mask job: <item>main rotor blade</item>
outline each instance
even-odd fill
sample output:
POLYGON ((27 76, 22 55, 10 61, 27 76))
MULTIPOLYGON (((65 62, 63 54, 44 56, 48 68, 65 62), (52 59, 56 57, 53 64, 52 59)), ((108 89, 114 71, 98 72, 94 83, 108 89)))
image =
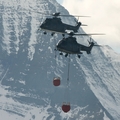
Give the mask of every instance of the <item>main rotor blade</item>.
POLYGON ((81 24, 81 26, 87 26, 89 25, 81 24))
POLYGON ((91 17, 89 16, 85 16, 73 15, 63 15, 59 12, 52 13, 48 13, 36 11, 31 10, 33 11, 30 12, 33 12, 41 14, 47 16, 56 16, 57 18, 57 16, 70 17, 91 17))
POLYGON ((103 33, 88 33, 90 34, 82 33, 79 34, 71 32, 69 33, 64 33, 72 36, 75 35, 81 35, 85 36, 98 35, 106 35, 103 33))
POLYGON ((82 34, 78 34, 72 33, 74 34, 70 33, 73 35, 81 35, 85 36, 96 35, 106 35, 103 33, 96 33, 84 34, 80 33, 82 34))
POLYGON ((95 45, 93 46, 102 47, 102 45, 101 45, 95 45))
POLYGON ((73 15, 64 15, 60 14, 59 16, 68 17, 91 17, 89 16, 85 16, 73 15))

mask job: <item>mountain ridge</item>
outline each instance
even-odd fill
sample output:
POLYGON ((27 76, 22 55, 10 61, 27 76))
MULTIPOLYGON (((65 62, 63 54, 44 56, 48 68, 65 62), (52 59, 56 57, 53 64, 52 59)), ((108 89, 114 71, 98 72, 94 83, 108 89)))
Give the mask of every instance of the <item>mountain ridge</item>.
MULTIPOLYGON (((49 13, 55 12, 59 12, 63 13, 68 14, 68 12, 54 0, 37 1, 37 0, 32 1, 24 0, 20 2, 14 0, 13 3, 9 1, 1 1, 0 10, 5 12, 0 13, 0 27, 2 28, 0 31, 0 36, 1 40, 0 45, 1 54, 0 59, 0 71, 1 85, 0 89, 5 92, 0 92, 1 110, 7 111, 9 114, 10 112, 14 115, 19 114, 12 119, 21 118, 27 119, 52 119, 56 120, 67 119, 71 120, 74 119, 84 119, 94 120, 98 119, 103 120, 107 119, 113 120, 117 120, 120 118, 119 107, 119 89, 120 63, 118 59, 120 58, 119 54, 116 54, 111 48, 107 46, 103 46, 102 48, 93 48, 90 56, 83 52, 83 54, 79 60, 75 55, 71 55, 70 70, 70 78, 69 87, 66 86, 67 74, 67 69, 68 59, 63 56, 59 56, 58 51, 56 60, 54 50, 55 40, 57 41, 63 37, 59 34, 52 37, 49 32, 46 36, 41 32, 43 31, 38 31, 38 26, 45 18, 40 16, 36 13, 30 12, 30 10, 39 10, 44 11, 47 9, 49 13), (66 114, 63 113, 61 109, 62 102, 66 102, 64 101, 70 102, 72 107, 70 112, 66 114), (61 78, 61 86, 57 88, 52 85, 52 78, 59 75, 61 78), (25 108, 22 106, 26 106, 25 108), (13 110, 16 109, 17 111, 13 110)), ((73 18, 62 18, 63 21, 71 24, 75 24, 73 18)), ((80 42, 86 42, 87 37, 80 36, 76 38, 80 42), (81 41, 82 38, 85 41, 81 41)), ((79 32, 84 32, 81 27, 79 32)))

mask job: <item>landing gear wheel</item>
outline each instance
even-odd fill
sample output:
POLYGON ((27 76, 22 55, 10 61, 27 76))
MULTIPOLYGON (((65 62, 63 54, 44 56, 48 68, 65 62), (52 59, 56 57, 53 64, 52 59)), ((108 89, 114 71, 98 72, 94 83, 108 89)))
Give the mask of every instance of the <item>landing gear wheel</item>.
POLYGON ((69 55, 66 53, 65 56, 66 57, 69 55))
POLYGON ((51 37, 52 36, 56 33, 51 33, 51 37))
POLYGON ((63 55, 62 51, 60 54, 61 55, 63 55))
POLYGON ((65 34, 62 34, 63 37, 65 37, 65 34))
POLYGON ((46 35, 47 33, 45 30, 44 34, 46 35))
POLYGON ((78 55, 78 59, 79 58, 82 56, 78 55))

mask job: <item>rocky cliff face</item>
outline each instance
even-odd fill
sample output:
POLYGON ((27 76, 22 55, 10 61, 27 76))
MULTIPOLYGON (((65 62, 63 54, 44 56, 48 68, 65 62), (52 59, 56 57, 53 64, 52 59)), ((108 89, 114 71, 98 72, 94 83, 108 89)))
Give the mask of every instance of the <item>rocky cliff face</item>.
MULTIPOLYGON (((16 119, 35 120, 41 119, 52 120, 73 120, 77 119, 86 120, 119 120, 120 116, 119 108, 120 100, 119 86, 120 82, 119 78, 120 76, 120 55, 115 53, 109 46, 104 46, 100 48, 94 47, 90 56, 85 53, 82 55, 80 59, 73 55, 71 55, 70 62, 70 68, 69 85, 67 85, 67 80, 68 58, 59 55, 59 52, 57 52, 57 56, 55 60, 55 53, 54 49, 55 45, 55 40, 57 41, 63 37, 57 33, 53 38, 50 33, 44 36, 43 32, 38 30, 40 23, 44 21, 45 17, 33 11, 39 11, 49 13, 60 12, 64 14, 68 14, 68 12, 54 0, 32 0, 34 1, 24 0, 19 1, 17 0, 12 1, 6 0, 7 1, 1 0, 0 3, 0 53, 0 86, 0 110, 2 114, 2 117, 4 120, 10 118, 14 120, 16 119), (64 113, 61 108, 62 103, 68 101, 71 105, 71 109, 69 113, 64 113), (58 88, 53 86, 52 81, 55 76, 60 76, 61 80, 61 84, 58 88)), ((74 18, 62 18, 63 21, 70 24, 74 24, 74 18)), ((87 37, 80 36, 82 37, 77 37, 78 42, 87 43, 87 37)), ((79 32, 83 32, 82 28, 80 28, 79 32)))

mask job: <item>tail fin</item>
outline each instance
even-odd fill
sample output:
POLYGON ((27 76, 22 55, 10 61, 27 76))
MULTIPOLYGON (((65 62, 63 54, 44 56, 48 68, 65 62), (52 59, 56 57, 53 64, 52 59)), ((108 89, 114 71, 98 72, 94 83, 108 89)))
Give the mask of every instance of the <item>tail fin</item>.
POLYGON ((77 25, 76 25, 74 30, 72 31, 77 32, 78 32, 79 27, 81 26, 81 22, 78 22, 77 25))
POLYGON ((90 54, 93 46, 95 45, 93 44, 95 43, 91 42, 89 48, 86 52, 88 53, 86 54, 90 54))

